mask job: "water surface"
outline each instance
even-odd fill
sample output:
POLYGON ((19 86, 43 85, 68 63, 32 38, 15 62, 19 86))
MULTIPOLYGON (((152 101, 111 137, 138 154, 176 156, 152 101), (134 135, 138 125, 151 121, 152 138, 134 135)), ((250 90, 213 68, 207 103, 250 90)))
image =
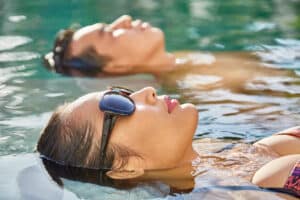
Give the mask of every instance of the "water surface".
MULTIPOLYGON (((253 1, 231 0, 224 1, 214 0, 180 0, 175 2, 150 0, 134 1, 130 0, 114 1, 95 0, 81 1, 76 0, 68 1, 34 1, 6 0, 0 2, 0 140, 0 156, 22 155, 33 151, 40 131, 56 106, 66 101, 70 101, 88 92, 102 90, 108 85, 125 85, 136 89, 148 85, 156 86, 159 94, 167 93, 185 102, 195 103, 199 111, 199 124, 194 138, 226 138, 243 141, 254 141, 288 127, 299 125, 300 119, 300 8, 300 0, 261 0, 253 1), (162 28, 165 32, 168 51, 186 51, 194 53, 184 54, 186 58, 197 61, 200 55, 194 52, 207 52, 215 55, 224 53, 244 61, 226 65, 219 64, 216 68, 185 68, 159 82, 149 75, 129 76, 94 80, 87 78, 72 78, 49 72, 42 66, 41 57, 50 49, 57 30, 75 23, 85 25, 101 21, 109 22, 121 14, 129 14, 136 18, 140 18, 162 28), (230 72, 240 72, 245 76, 239 80, 237 75, 230 83, 230 72), (231 53, 246 52, 247 57, 231 53), (248 67, 247 61, 255 63, 248 67)), ((97 199, 97 192, 81 190, 79 184, 74 183, 72 191, 79 197, 90 199, 97 199)))

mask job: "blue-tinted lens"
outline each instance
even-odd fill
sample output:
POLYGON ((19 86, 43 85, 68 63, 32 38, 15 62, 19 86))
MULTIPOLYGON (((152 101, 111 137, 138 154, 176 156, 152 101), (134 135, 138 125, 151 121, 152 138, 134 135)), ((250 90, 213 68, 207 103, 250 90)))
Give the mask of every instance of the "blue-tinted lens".
POLYGON ((100 110, 104 112, 108 112, 121 115, 129 115, 133 113, 135 109, 135 105, 134 104, 130 99, 123 96, 119 94, 109 93, 111 94, 106 94, 104 95, 99 103, 99 106, 100 110))

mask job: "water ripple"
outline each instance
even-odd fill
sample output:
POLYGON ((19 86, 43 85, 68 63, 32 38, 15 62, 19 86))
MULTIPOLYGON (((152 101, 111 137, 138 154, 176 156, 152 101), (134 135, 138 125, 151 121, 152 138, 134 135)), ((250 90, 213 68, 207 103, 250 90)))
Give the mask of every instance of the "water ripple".
POLYGON ((269 91, 273 92, 273 96, 279 96, 279 95, 283 96, 287 94, 295 96, 300 95, 300 79, 289 77, 277 76, 279 77, 258 77, 253 80, 253 81, 246 84, 246 89, 256 91, 269 91))
POLYGON ((24 51, 26 52, 6 52, 0 53, 0 62, 11 62, 22 61, 26 61, 38 58, 40 57, 40 54, 33 52, 28 52, 24 51))
POLYGON ((42 128, 43 126, 49 118, 49 117, 52 112, 46 112, 44 113, 31 115, 19 117, 12 117, 8 120, 4 120, 0 121, 0 125, 8 127, 13 128, 19 127, 24 129, 25 127, 26 129, 33 128, 42 128))
POLYGON ((178 80, 177 82, 178 86, 182 89, 194 88, 203 86, 203 89, 208 87, 209 86, 214 86, 221 81, 222 81, 222 77, 217 76, 213 75, 200 75, 190 74, 186 76, 184 80, 178 80))
POLYGON ((300 40, 292 39, 285 39, 277 38, 276 40, 275 38, 276 45, 263 45, 257 46, 252 48, 256 50, 256 53, 261 59, 265 64, 265 66, 274 68, 291 69, 300 69, 300 40))
POLYGON ((271 22, 255 21, 257 22, 255 22, 251 24, 246 27, 247 30, 256 32, 266 30, 271 30, 275 28, 276 28, 276 24, 271 22))
POLYGON ((8 19, 10 21, 16 23, 20 22, 27 19, 27 17, 23 15, 16 15, 14 16, 9 16, 8 19))
POLYGON ((28 37, 22 36, 0 36, 0 51, 6 50, 10 50, 22 45, 32 42, 32 39, 28 37))

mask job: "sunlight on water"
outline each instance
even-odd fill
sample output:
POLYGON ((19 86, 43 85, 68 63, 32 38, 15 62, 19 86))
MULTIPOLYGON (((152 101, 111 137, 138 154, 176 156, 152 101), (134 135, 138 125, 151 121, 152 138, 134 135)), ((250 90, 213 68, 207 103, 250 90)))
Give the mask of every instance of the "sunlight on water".
POLYGON ((222 78, 222 77, 207 75, 187 75, 184 81, 178 81, 178 83, 177 83, 182 89, 186 89, 191 88, 200 87, 201 85, 207 87, 207 85, 216 84, 223 79, 222 78))
POLYGON ((32 42, 32 39, 27 37, 21 36, 0 36, 0 51, 6 50, 10 50, 22 45, 24 45, 28 43, 32 42))
POLYGON ((9 21, 17 23, 23 21, 24 19, 25 21, 27 17, 23 15, 18 15, 14 16, 10 16, 8 17, 9 21))
POLYGON ((30 52, 7 52, 5 53, 0 53, 0 62, 11 62, 22 61, 26 61, 34 59, 39 58, 39 54, 38 53, 30 52))
MULTIPOLYGON (((0 177, 0 199, 5 195, 13 195, 18 191, 32 191, 28 194, 37 194, 32 185, 26 188, 29 179, 27 173, 21 189, 16 185, 7 185, 7 181, 15 181, 9 177, 15 171, 36 163, 24 153, 32 154, 41 130, 56 107, 62 103, 71 101, 86 93, 104 90, 109 85, 122 85, 137 90, 147 86, 154 86, 160 94, 167 94, 184 102, 194 103, 199 113, 199 120, 195 138, 214 138, 239 142, 252 142, 286 128, 300 124, 300 74, 299 1, 270 0, 250 1, 238 1, 196 0, 171 2, 167 1, 151 1, 143 0, 133 3, 129 0, 107 2, 103 0, 79 1, 23 1, 11 0, 0 2, 1 15, 0 22, 0 165, 0 171, 8 170, 10 174, 2 173, 0 177), (104 77, 97 79, 77 77, 66 77, 46 70, 42 63, 42 56, 51 49, 56 32, 74 23, 85 25, 97 22, 109 22, 121 14, 129 14, 164 29, 167 49, 179 55, 178 64, 188 63, 201 66, 193 67, 187 66, 159 78, 148 75, 140 75, 117 77, 104 77)), ((197 186, 194 191, 185 195, 169 196, 169 199, 183 198, 210 199, 207 197, 236 199, 247 196, 257 199, 276 199, 273 194, 260 191, 257 187, 250 191, 238 191, 231 188, 209 188, 213 185, 254 186, 249 183, 218 170, 206 176, 197 177, 197 186)), ((124 191, 73 181, 66 181, 65 191, 68 197, 76 199, 97 199, 100 194, 110 196, 114 193, 117 200, 122 195, 139 199, 136 195, 159 197, 166 197, 170 189, 160 185, 143 185, 131 191, 124 191)), ((61 196, 62 188, 56 188, 61 196)))
POLYGON ((261 45, 260 47, 261 51, 257 51, 257 55, 265 62, 265 66, 274 67, 274 68, 295 69, 300 69, 300 42, 299 40, 287 39, 277 39, 275 40, 277 44, 278 45, 261 45))

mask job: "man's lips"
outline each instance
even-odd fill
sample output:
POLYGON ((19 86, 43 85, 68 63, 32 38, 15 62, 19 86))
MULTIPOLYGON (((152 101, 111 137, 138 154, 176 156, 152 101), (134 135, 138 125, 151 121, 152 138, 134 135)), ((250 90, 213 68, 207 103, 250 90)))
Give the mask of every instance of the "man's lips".
POLYGON ((172 99, 168 96, 165 96, 164 99, 166 103, 168 109, 168 113, 171 113, 174 109, 179 103, 176 99, 172 99))

